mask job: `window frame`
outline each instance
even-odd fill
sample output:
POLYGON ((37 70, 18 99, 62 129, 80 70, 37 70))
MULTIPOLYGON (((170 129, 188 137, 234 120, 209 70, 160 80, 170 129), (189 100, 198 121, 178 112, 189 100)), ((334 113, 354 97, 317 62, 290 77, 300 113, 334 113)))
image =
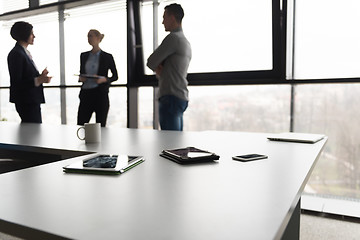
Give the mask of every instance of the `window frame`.
MULTIPOLYGON (((272 0, 272 56, 273 66, 272 70, 241 71, 215 72, 189 73, 187 78, 190 85, 223 85, 246 84, 268 84, 289 83, 285 78, 285 49, 282 44, 285 40, 285 34, 282 35, 281 26, 285 26, 285 19, 281 17, 280 1, 272 0)), ((136 74, 136 78, 129 78, 129 86, 157 86, 157 81, 155 75, 146 75, 142 69, 141 74, 136 74)), ((135 61, 136 69, 138 69, 145 65, 143 58, 136 58, 135 61)), ((136 34, 141 36, 140 13, 138 19, 134 19, 134 22, 138 22, 138 27, 135 28, 136 34)), ((137 48, 133 47, 133 50, 138 56, 142 55, 142 48, 137 48)), ((141 38, 140 36, 136 43, 137 46, 142 45, 141 38)))

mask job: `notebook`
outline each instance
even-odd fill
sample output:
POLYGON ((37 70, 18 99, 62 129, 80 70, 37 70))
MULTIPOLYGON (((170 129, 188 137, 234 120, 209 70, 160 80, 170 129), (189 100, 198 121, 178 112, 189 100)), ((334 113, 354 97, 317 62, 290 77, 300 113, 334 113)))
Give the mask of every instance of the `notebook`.
POLYGON ((315 143, 319 141, 325 137, 325 135, 319 134, 301 133, 289 132, 285 132, 283 133, 273 134, 267 137, 269 140, 276 141, 296 142, 303 143, 315 143))

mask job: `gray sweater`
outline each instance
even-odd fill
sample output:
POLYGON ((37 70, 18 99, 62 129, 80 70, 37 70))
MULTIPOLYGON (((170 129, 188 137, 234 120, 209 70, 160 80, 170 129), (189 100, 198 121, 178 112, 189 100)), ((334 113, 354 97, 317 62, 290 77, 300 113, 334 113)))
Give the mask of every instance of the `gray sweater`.
POLYGON ((159 91, 158 98, 159 98, 165 95, 173 95, 184 100, 189 100, 187 87, 188 83, 187 78, 186 80, 188 67, 192 56, 191 48, 190 44, 186 38, 181 28, 173 31, 165 37, 161 44, 150 56, 147 61, 147 66, 154 71, 160 64, 164 65, 160 76, 157 76, 159 81, 159 91))

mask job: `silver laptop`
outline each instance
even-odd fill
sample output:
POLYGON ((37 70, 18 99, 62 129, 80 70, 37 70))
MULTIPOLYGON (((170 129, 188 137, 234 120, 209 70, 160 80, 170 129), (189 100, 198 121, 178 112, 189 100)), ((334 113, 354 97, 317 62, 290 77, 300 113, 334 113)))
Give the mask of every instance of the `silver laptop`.
POLYGON ((273 134, 267 137, 269 140, 276 141, 296 142, 305 143, 314 143, 319 141, 325 137, 325 135, 319 134, 301 133, 289 132, 285 132, 283 133, 273 134))

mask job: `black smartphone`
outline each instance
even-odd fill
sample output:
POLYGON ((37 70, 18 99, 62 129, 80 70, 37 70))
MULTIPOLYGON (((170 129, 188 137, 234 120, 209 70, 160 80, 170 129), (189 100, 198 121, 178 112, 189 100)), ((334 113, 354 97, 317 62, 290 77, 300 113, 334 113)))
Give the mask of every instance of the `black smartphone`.
POLYGON ((264 159, 268 158, 268 156, 260 154, 247 154, 245 155, 241 155, 232 157, 233 160, 243 161, 244 162, 256 160, 264 159))

